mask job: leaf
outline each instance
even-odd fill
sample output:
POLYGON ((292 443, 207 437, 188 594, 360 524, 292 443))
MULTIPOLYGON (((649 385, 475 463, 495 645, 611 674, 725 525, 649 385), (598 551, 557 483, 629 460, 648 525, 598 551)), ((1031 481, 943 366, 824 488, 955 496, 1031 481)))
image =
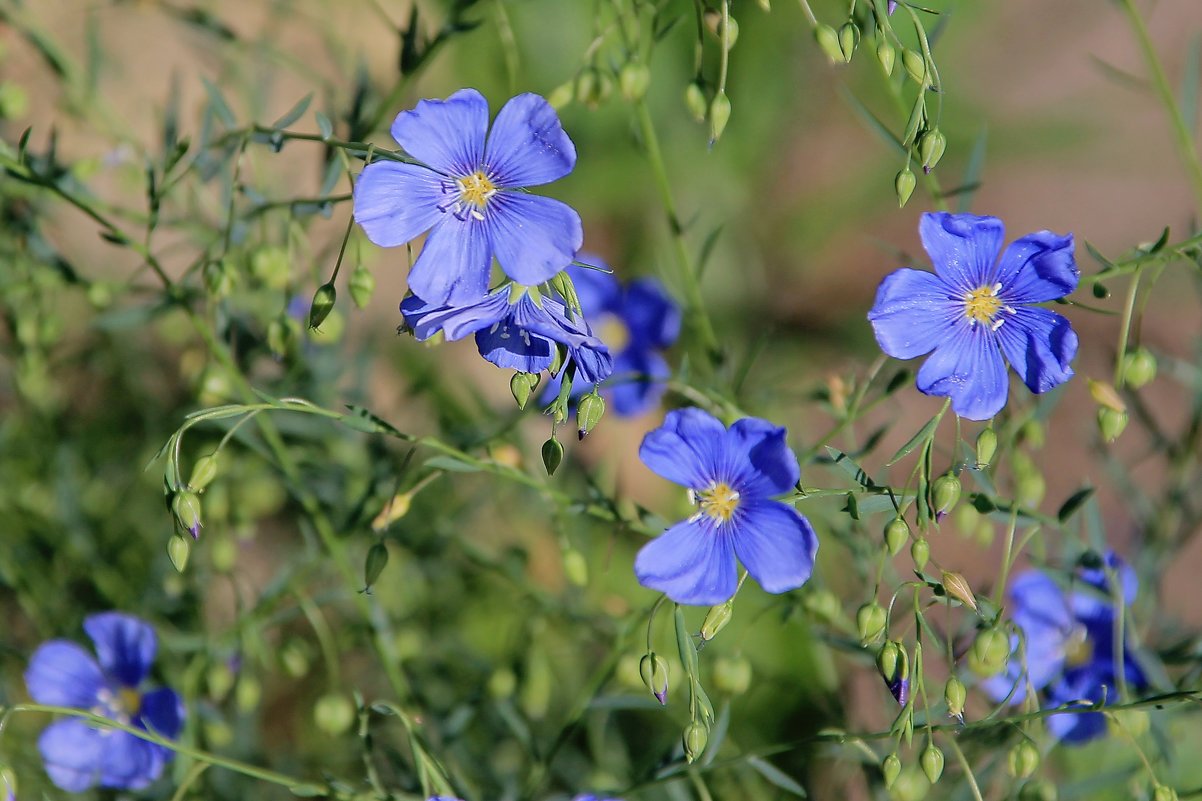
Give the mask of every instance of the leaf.
POLYGON ((833 464, 837 466, 861 486, 867 489, 876 488, 876 484, 861 466, 845 453, 828 445, 826 449, 832 460, 833 464))
POLYGON ((708 234, 701 248, 696 268, 698 280, 703 276, 707 265, 717 242, 722 231, 722 225, 719 225, 708 234))
POLYGON ((218 87, 206 78, 202 77, 202 82, 209 97, 212 110, 224 125, 231 129, 237 127, 236 118, 218 87))
POLYGON ((697 679, 698 666, 697 651, 687 627, 683 611, 680 606, 676 604, 674 612, 675 633, 678 649, 678 654, 686 675, 697 679))
POLYGON ((1086 248, 1092 258, 1100 264, 1104 268, 1109 270, 1116 268, 1116 265, 1100 253, 1088 240, 1084 240, 1086 248))
POLYGON ((902 446, 886 464, 887 467, 892 466, 908 455, 914 450, 925 442, 931 439, 938 424, 942 418, 942 414, 935 416, 924 425, 909 441, 902 446))
POLYGON ((782 771, 761 757, 752 756, 747 759, 747 764, 754 769, 767 781, 777 787, 801 798, 807 798, 808 794, 801 785, 782 771))
POLYGON ((353 429, 369 433, 382 433, 406 440, 412 440, 413 438, 397 429, 386 421, 362 407, 347 404, 350 413, 338 418, 341 423, 353 429))
POLYGON ((316 111, 314 116, 320 133, 323 139, 328 139, 332 137, 334 132, 333 124, 327 115, 321 111, 316 111))
POLYGON ((1067 522, 1095 492, 1094 487, 1086 486, 1072 494, 1061 506, 1057 513, 1057 517, 1061 523, 1067 522))
POLYGON ((906 384, 911 378, 913 374, 908 368, 901 368, 890 380, 884 391, 885 396, 891 395, 906 384))
POLYGON ((1150 246, 1144 251, 1149 255, 1155 254, 1164 248, 1168 241, 1170 233, 1170 229, 1167 225, 1163 230, 1159 238, 1150 246))
POLYGON ((276 129, 284 129, 296 122, 307 110, 312 100, 313 94, 309 93, 299 101, 286 113, 273 123, 272 127, 276 129))
POLYGON ((426 466, 454 472, 462 472, 464 473, 481 471, 481 467, 456 458, 451 456, 441 455, 430 458, 424 462, 426 466))

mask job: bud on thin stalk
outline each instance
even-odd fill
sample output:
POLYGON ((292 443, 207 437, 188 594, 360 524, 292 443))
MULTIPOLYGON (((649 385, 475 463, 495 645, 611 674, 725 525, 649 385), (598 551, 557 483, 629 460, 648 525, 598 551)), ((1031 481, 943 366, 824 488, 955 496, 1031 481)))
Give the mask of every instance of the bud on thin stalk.
POLYGON ((541 456, 546 470, 549 476, 554 474, 562 462, 564 454, 564 449, 561 443, 553 436, 544 442, 541 448, 541 456))
POLYGON ((641 659, 639 668, 641 678, 648 689, 661 705, 665 704, 668 690, 669 671, 668 663, 653 652, 649 652, 641 659))
POLYGON ((201 508, 198 496, 193 492, 185 490, 176 493, 172 500, 172 511, 176 521, 182 529, 186 531, 195 539, 199 537, 201 522, 201 508))
POLYGON ((896 781, 901 771, 901 761, 896 753, 891 753, 884 758, 881 765, 881 770, 886 788, 891 788, 896 781))
POLYGON ((814 35, 819 46, 832 64, 845 63, 844 55, 840 45, 839 36, 830 25, 820 24, 815 28, 814 35))
POLYGON ((699 83, 693 82, 688 85, 685 92, 685 103, 688 110, 697 122, 703 122, 706 118, 708 111, 708 104, 706 100, 705 93, 703 89, 699 83))
POLYGON ((710 608, 701 626, 700 635, 703 641, 712 640, 730 621, 733 615, 733 601, 728 601, 710 608))
POLYGON ((922 769, 928 780, 932 784, 936 784, 939 780, 942 774, 944 768, 945 760, 943 753, 938 747, 931 743, 924 750, 920 758, 920 762, 922 769))
POLYGON ((840 49, 844 62, 848 63, 852 60, 854 53, 858 46, 860 39, 860 32, 858 27, 853 21, 849 21, 840 28, 838 33, 838 37, 840 49))
POLYGON ((891 556, 896 556, 904 547, 910 536, 910 530, 908 525, 904 519, 900 517, 896 517, 887 524, 884 531, 884 540, 887 548, 891 556))
POLYGON ((956 718, 963 719, 964 708, 966 701, 966 689, 963 683, 957 677, 953 676, 948 679, 944 689, 944 696, 948 709, 949 715, 956 718))
POLYGON ((189 489, 199 492, 209 485, 218 473, 217 453, 213 452, 199 457, 194 464, 188 483, 189 489))
POLYGON ((895 180, 895 190, 899 207, 904 207, 910 198, 916 186, 916 177, 908 166, 897 173, 895 180))
POLYGON ((976 440, 975 449, 978 470, 986 467, 991 463, 996 451, 998 442, 996 433, 992 427, 988 427, 980 432, 976 440))
POLYGON ((887 621, 887 614, 885 609, 875 600, 860 607, 856 615, 857 627, 862 641, 871 642, 884 634, 887 621))
POLYGON ((719 91, 712 100, 709 110, 710 128, 710 138, 711 144, 717 142, 720 138, 729 120, 731 113, 731 104, 725 92, 719 91))
POLYGON ((353 302, 360 309, 365 308, 369 303, 375 289, 375 280, 373 274, 364 264, 360 263, 354 269, 351 274, 348 285, 353 302))
POLYGON ((975 596, 966 578, 962 574, 943 570, 941 576, 942 584, 947 595, 959 601, 974 611, 978 609, 975 596))
POLYGON ((896 52, 894 47, 884 38, 882 37, 877 46, 876 53, 879 62, 883 70, 887 76, 891 76, 895 65, 896 52))
POLYGON ((309 329, 316 329, 324 322, 334 307, 336 299, 336 289, 332 283, 326 283, 319 287, 315 293, 311 305, 308 323, 309 329))
POLYGON ((682 738, 687 762, 692 763, 703 754, 708 741, 708 730, 701 722, 694 720, 686 727, 682 738))
POLYGON ((597 424, 605 413, 605 401, 594 391, 580 398, 577 408, 578 437, 581 441, 597 424))
POLYGON ((928 541, 925 537, 921 537, 913 541, 911 545, 910 551, 915 570, 922 571, 925 567, 929 559, 930 549, 928 541))

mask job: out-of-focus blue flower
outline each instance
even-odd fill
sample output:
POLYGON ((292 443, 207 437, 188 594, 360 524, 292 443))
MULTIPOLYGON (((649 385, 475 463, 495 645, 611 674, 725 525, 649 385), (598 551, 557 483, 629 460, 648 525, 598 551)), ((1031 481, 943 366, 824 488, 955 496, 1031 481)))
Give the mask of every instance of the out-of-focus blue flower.
MULTIPOLYGON (((162 688, 143 693, 140 688, 156 655, 157 641, 154 630, 142 620, 124 613, 110 612, 88 616, 83 628, 95 645, 96 659, 75 643, 56 639, 45 643, 34 652, 24 678, 30 695, 39 704, 85 709, 118 722, 174 739, 182 728, 184 712, 180 698, 172 689, 162 688)), ((68 718, 50 724, 39 738, 39 749, 52 782, 66 791, 81 792, 95 785, 118 789, 139 789, 155 781, 174 754, 168 749, 119 730, 101 730, 78 718, 68 718)))
POLYGON ((572 801, 621 801, 623 800, 613 797, 601 797, 594 794, 579 794, 572 799, 572 801))
POLYGON ((1065 317, 1032 304, 1059 299, 1075 290, 1079 278, 1072 235, 1063 236, 1046 231, 1030 234, 1011 243, 998 259, 1004 236, 1003 222, 996 218, 961 214, 925 213, 919 225, 922 242, 935 267, 935 273, 911 269, 899 269, 883 279, 868 317, 882 351, 897 359, 909 359, 932 353, 917 373, 917 388, 928 395, 951 396, 953 410, 961 417, 974 420, 990 419, 1005 406, 1008 390, 1006 360, 1033 393, 1042 393, 1070 379, 1079 340, 1065 317))
POLYGON ((419 164, 380 160, 365 167, 354 188, 354 216, 372 242, 383 247, 400 246, 430 231, 408 279, 411 291, 434 305, 474 301, 486 293, 493 256, 507 275, 522 284, 535 285, 548 280, 571 263, 582 242, 582 225, 578 213, 560 201, 514 190, 545 184, 568 175, 575 165, 576 151, 552 107, 540 96, 522 93, 505 103, 488 132, 488 103, 476 89, 462 89, 445 100, 421 100, 415 109, 399 113, 391 129, 392 136, 419 164))
POLYGON ((758 418, 742 418, 727 429, 720 421, 702 410, 691 408, 669 412, 662 427, 647 433, 640 447, 640 458, 655 473, 687 488, 699 511, 644 546, 635 559, 635 574, 642 585, 663 592, 679 604, 710 605, 726 602, 736 590, 736 556, 767 592, 780 593, 800 587, 810 578, 818 546, 817 538, 807 519, 791 506, 771 498, 793 490, 801 474, 797 459, 785 442, 785 429, 758 418))
POLYGON ((586 321, 579 314, 569 319, 564 305, 556 299, 539 295, 536 289, 510 284, 472 303, 441 306, 429 303, 414 295, 407 297, 400 306, 407 328, 411 329, 418 340, 425 340, 441 331, 450 342, 474 333, 478 349, 484 358, 500 367, 536 374, 552 366, 557 343, 564 345, 582 380, 595 384, 609 376, 613 368, 613 360, 607 347, 593 334, 586 321))
MULTIPOLYGON (((601 338, 615 353, 613 375, 603 387, 618 415, 626 417, 642 414, 657 404, 664 391, 663 383, 672 373, 661 352, 675 343, 681 328, 681 314, 679 308, 656 279, 650 278, 637 279, 623 285, 610 272, 573 265, 567 271, 577 292, 582 310, 601 338)), ((558 395, 562 376, 558 376, 543 390, 542 403, 548 403, 558 395)), ((608 270, 608 265, 592 254, 582 254, 577 258, 584 263, 608 270)), ((576 397, 589 391, 592 387, 578 376, 571 395, 576 397)))
MULTIPOLYGON (((1013 658, 1004 673, 983 682, 983 689, 998 702, 1009 696, 1012 704, 1022 702, 1030 690, 1042 697, 1044 706, 1056 707, 1076 702, 1114 701, 1116 694, 1117 675, 1114 634, 1115 613, 1104 569, 1079 570, 1080 588, 1066 593, 1047 575, 1038 571, 1026 571, 1015 578, 1009 589, 1012 618, 1022 632, 1025 643, 1025 665, 1017 658, 1019 638, 1012 639, 1013 658)), ((1075 713, 1049 716, 1047 723, 1050 732, 1059 739, 1071 743, 1084 742, 1105 732, 1106 725, 1103 713, 1075 713)), ((1134 571, 1112 552, 1105 556, 1107 566, 1117 577, 1126 604, 1133 602, 1138 587, 1134 571)), ((1146 686, 1146 678, 1124 642, 1122 659, 1127 686, 1137 689, 1146 686)))

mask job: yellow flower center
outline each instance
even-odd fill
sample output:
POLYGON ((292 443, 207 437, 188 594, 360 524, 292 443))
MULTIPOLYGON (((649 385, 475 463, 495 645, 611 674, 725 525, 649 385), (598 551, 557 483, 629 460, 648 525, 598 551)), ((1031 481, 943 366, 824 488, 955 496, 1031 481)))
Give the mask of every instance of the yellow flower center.
POLYGON ((629 342, 631 338, 629 329, 623 321, 614 315, 605 315, 598 327, 599 338, 609 347, 610 351, 615 353, 623 350, 629 342))
POLYGON ((990 286, 983 286, 966 293, 963 298, 965 305, 965 314, 972 324, 979 322, 990 326, 995 329, 1001 325, 1002 319, 995 320, 999 312, 1004 308, 1002 299, 997 295, 1001 288, 1001 283, 990 286))
POLYGON ((718 523, 728 522, 732 517, 740 502, 740 494, 724 482, 718 482, 706 489, 696 493, 697 500, 701 513, 708 515, 718 523))
POLYGON ((1079 626, 1073 630, 1065 644, 1064 649, 1066 667, 1078 667, 1086 664, 1092 660, 1094 649, 1093 643, 1087 637, 1087 633, 1084 627, 1079 626))
POLYGON ((497 192, 497 187, 482 171, 478 170, 470 175, 456 179, 460 192, 460 201, 464 204, 475 209, 469 209, 475 217, 480 218, 479 211, 485 208, 489 199, 497 192))
POLYGON ((142 696, 136 689, 125 687, 119 691, 117 701, 123 711, 131 718, 136 717, 140 711, 142 700, 142 696))

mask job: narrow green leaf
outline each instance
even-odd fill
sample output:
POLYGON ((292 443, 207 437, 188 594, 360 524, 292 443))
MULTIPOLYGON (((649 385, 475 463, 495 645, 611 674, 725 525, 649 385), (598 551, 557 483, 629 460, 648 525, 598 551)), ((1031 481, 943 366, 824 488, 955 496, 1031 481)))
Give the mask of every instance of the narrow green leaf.
POLYGON ((833 463, 862 487, 870 489, 875 488, 876 484, 861 466, 845 453, 828 445, 826 449, 833 463))
POLYGON ((1193 130, 1197 120, 1200 83, 1202 83, 1202 33, 1196 33, 1192 39, 1185 59, 1180 96, 1180 108, 1182 116, 1188 126, 1193 130))
POLYGON ((278 130, 286 128, 298 120, 307 110, 312 100, 313 94, 309 93, 299 101, 287 112, 273 123, 272 127, 278 130))
POLYGON ((1091 257, 1101 265, 1104 269, 1115 269, 1115 264, 1101 254, 1088 240, 1083 240, 1087 250, 1091 257))
POLYGON ((340 422, 351 428, 368 433, 382 433, 406 440, 412 440, 411 436, 402 432, 386 421, 362 407, 347 404, 350 413, 338 418, 340 422))
POLYGON ((698 664, 696 647, 687 628, 682 608, 676 604, 674 614, 675 632, 679 656, 687 676, 696 677, 698 670, 698 664))
POLYGON ((886 464, 886 466, 892 466, 904 458, 921 445, 933 437, 936 428, 943 415, 937 415, 930 420, 908 441, 900 448, 886 464))
POLYGON ((211 107, 215 114, 226 127, 231 129, 237 126, 236 118, 218 87, 206 78, 202 77, 202 82, 210 100, 211 107))
POLYGON ((1086 486, 1072 494, 1061 506, 1057 513, 1057 517, 1061 523, 1067 522, 1096 491, 1093 487, 1086 486))
POLYGON ((767 781, 775 786, 800 798, 807 798, 808 794, 801 785, 782 771, 761 757, 753 757, 747 758, 747 764, 755 770, 767 781))
POLYGON ((482 468, 478 465, 463 461, 454 457, 445 455, 439 455, 426 460, 424 464, 429 467, 436 468, 453 472, 479 472, 482 468))
POLYGON ((321 111, 315 111, 315 118, 319 131, 323 139, 328 139, 332 137, 334 131, 333 124, 327 115, 321 111))

